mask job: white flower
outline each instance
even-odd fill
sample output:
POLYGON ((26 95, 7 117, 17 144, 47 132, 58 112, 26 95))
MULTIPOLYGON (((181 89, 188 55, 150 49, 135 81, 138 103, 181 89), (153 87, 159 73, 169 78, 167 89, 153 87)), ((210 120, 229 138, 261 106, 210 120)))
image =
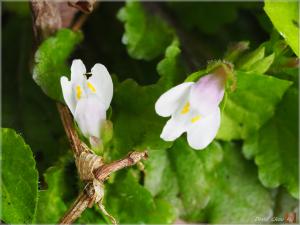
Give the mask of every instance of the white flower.
POLYGON ((100 139, 100 132, 102 124, 106 119, 106 113, 112 99, 113 91, 113 85, 112 80, 105 66, 97 63, 91 70, 91 75, 88 79, 86 76, 86 69, 82 61, 77 59, 78 60, 73 60, 71 68, 71 78, 70 82, 66 76, 61 77, 61 83, 64 100, 72 113, 80 129, 85 137, 90 138, 96 137, 96 138, 100 139))
POLYGON ((190 146, 195 149, 203 149, 209 145, 215 137, 220 126, 220 113, 219 104, 223 100, 226 78, 220 74, 214 73, 216 74, 209 74, 200 78, 196 83, 192 82, 186 82, 172 88, 163 94, 157 101, 155 105, 155 110, 160 116, 167 117, 171 116, 163 129, 160 137, 166 141, 173 141, 183 134, 182 133, 187 132, 187 139, 190 146))

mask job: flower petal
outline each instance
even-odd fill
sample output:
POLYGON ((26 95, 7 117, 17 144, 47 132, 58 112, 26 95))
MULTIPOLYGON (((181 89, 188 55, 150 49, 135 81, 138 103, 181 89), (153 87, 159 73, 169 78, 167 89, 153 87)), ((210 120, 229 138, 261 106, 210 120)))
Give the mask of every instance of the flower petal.
POLYGON ((88 88, 93 94, 93 92, 103 101, 106 110, 108 109, 113 95, 113 85, 111 77, 108 71, 104 65, 98 63, 94 65, 94 66, 91 70, 92 75, 88 80, 87 82, 88 88))
POLYGON ((187 139, 190 146, 195 149, 203 149, 205 148, 212 142, 216 135, 220 126, 220 110, 218 107, 217 110, 210 115, 204 117, 191 126, 187 129, 187 139))
POLYGON ((87 137, 93 136, 99 138, 100 138, 100 132, 101 126, 103 122, 106 118, 106 112, 105 107, 101 100, 95 95, 94 96, 90 96, 87 98, 82 98, 82 99, 78 101, 76 108, 74 117, 80 129, 86 138, 87 137))
POLYGON ((210 74, 200 78, 193 86, 191 90, 189 98, 190 102, 193 107, 197 108, 197 111, 202 115, 207 115, 216 110, 216 109, 222 100, 224 95, 225 81, 224 76, 221 76, 217 74, 210 74))
POLYGON ((191 82, 186 82, 172 88, 166 92, 162 95, 160 97, 155 104, 155 110, 157 114, 164 117, 168 117, 169 116, 177 110, 178 108, 187 97, 189 93, 191 86, 195 83, 191 82))
POLYGON ((60 79, 62 90, 63 96, 66 103, 73 115, 75 110, 76 102, 73 97, 72 90, 72 84, 68 79, 68 78, 64 76, 60 79))
POLYGON ((160 136, 163 140, 168 141, 173 141, 179 137, 180 136, 186 131, 186 127, 184 122, 180 121, 178 117, 171 117, 171 119, 169 119, 164 127, 162 132, 160 136))
POLYGON ((84 77, 83 73, 84 74, 86 73, 86 69, 84 64, 83 63, 80 59, 76 59, 72 61, 71 70, 71 79, 72 83, 81 83, 83 78, 84 78, 84 77))

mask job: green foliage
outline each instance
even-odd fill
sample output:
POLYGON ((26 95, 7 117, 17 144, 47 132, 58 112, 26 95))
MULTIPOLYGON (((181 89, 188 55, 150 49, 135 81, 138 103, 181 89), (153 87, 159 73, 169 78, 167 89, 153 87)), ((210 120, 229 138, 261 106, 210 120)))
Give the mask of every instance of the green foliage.
POLYGON ((93 208, 85 210, 81 216, 75 221, 76 223, 85 224, 106 224, 110 223, 110 221, 108 222, 104 220, 100 213, 99 209, 96 210, 96 206, 93 208))
POLYGON ((38 195, 39 195, 37 211, 36 223, 57 223, 66 211, 67 209, 66 198, 72 191, 70 190, 71 184, 76 181, 76 177, 72 175, 71 179, 67 177, 67 167, 70 162, 70 154, 61 158, 59 162, 54 166, 49 168, 44 174, 45 181, 47 184, 47 190, 40 190, 38 195), (74 179, 71 183, 67 183, 72 179, 74 179))
POLYGON ((256 223, 255 218, 258 217, 270 218, 272 214, 272 210, 273 204, 270 193, 266 189, 262 187, 256 176, 256 170, 252 163, 245 161, 240 153, 240 149, 236 145, 227 143, 223 147, 223 155, 224 157, 222 163, 213 173, 209 173, 211 177, 210 184, 212 188, 211 193, 211 199, 206 211, 206 217, 210 223, 234 223, 238 224, 245 223, 256 223))
POLYGON ((1 147, 2 151, 1 158, 2 175, 1 184, 1 190, 2 210, 1 219, 6 223, 24 223, 32 223, 36 212, 38 182, 38 174, 36 168, 34 159, 30 148, 24 141, 22 137, 13 130, 8 128, 1 128, 1 147))
POLYGON ((143 8, 143 3, 138 2, 134 1, 127 1, 126 6, 119 11, 118 16, 119 20, 125 23, 125 32, 122 38, 122 42, 127 46, 128 54, 135 59, 139 59, 150 60, 155 58, 163 53, 165 48, 170 44, 173 38, 173 32, 166 24, 162 19, 156 16, 153 16, 143 8))
POLYGON ((69 67, 65 63, 77 44, 82 40, 82 33, 78 32, 74 32, 70 30, 66 29, 62 29, 57 32, 55 36, 47 39, 41 44, 39 48, 35 54, 35 66, 33 72, 33 78, 35 81, 42 89, 47 95, 55 100, 63 101, 61 88, 60 83, 60 77, 64 75, 70 77, 70 71, 69 67))
POLYGON ((202 151, 195 151, 190 148, 183 139, 177 141, 172 148, 165 151, 151 151, 149 160, 146 164, 145 186, 155 196, 162 198, 176 206, 178 212, 185 220, 194 222, 205 221, 212 223, 254 223, 255 216, 270 216, 273 204, 269 193, 266 189, 262 187, 256 176, 256 171, 253 165, 243 159, 239 148, 232 144, 227 144, 223 147, 217 143, 213 143, 206 149, 202 151), (246 175, 247 179, 243 179, 246 175))
POLYGON ((105 199, 105 204, 107 209, 110 213, 116 217, 117 221, 121 224, 131 223, 142 224, 161 224, 172 223, 175 219, 173 207, 165 201, 161 199, 153 199, 149 191, 148 191, 141 185, 137 182, 137 178, 130 172, 132 171, 128 171, 118 175, 112 185, 107 185, 107 191, 105 199))
MULTIPOLYGON (((144 161, 145 170, 141 171, 135 166, 112 175, 105 185, 104 205, 109 213, 121 223, 152 224, 171 224, 179 219, 196 223, 255 223, 256 217, 269 218, 273 215, 283 217, 284 213, 296 210, 298 202, 298 159, 298 92, 296 88, 299 79, 295 56, 287 44, 276 31, 272 31, 270 40, 264 43, 272 29, 271 23, 262 9, 263 3, 206 3, 200 2, 178 3, 145 3, 130 1, 126 3, 104 3, 90 15, 83 27, 85 38, 80 47, 76 48, 82 37, 82 33, 64 29, 40 44, 35 56, 34 78, 45 93, 53 99, 62 101, 60 76, 70 74, 69 67, 65 63, 73 58, 82 58, 88 69, 99 61, 109 69, 114 81, 114 97, 106 118, 112 121, 103 127, 103 151, 106 162, 119 159, 134 150, 148 150, 149 159, 144 161), (159 137, 167 119, 156 115, 154 105, 159 96, 172 87, 185 81, 196 81, 202 76, 210 72, 215 62, 221 62, 227 45, 237 41, 241 41, 226 52, 224 59, 234 63, 237 81, 235 91, 227 91, 222 106, 222 123, 217 137, 223 142, 212 142, 204 151, 195 151, 188 146, 185 135, 174 142, 165 142, 159 137), (249 45, 256 46, 254 50, 247 52, 249 45), (280 187, 272 190, 266 188, 280 187)), ((37 176, 31 152, 22 157, 29 149, 18 135, 13 149, 18 155, 5 153, 0 162, 9 169, 1 183, 1 192, 6 181, 15 178, 10 175, 15 169, 16 158, 30 165, 22 168, 17 175, 21 175, 32 168, 32 177, 13 182, 30 182, 36 186, 33 192, 12 184, 8 190, 19 192, 11 194, 11 198, 18 211, 12 211, 7 202, 3 202, 3 212, 9 212, 8 217, 0 218, 7 223, 56 223, 68 208, 84 185, 78 178, 73 156, 64 154, 69 148, 55 105, 27 75, 32 41, 30 18, 17 9, 19 5, 4 6, 3 59, 3 125, 14 128, 23 134, 34 154, 40 174, 40 192, 37 191, 37 176), (31 202, 21 208, 17 198, 31 202), (21 219, 18 213, 30 215, 21 219), (34 213, 38 194, 37 213, 34 213), (16 147, 21 140, 22 146, 16 147)), ((291 25, 289 21, 295 19, 294 3, 283 4, 281 9, 267 0, 265 9, 274 24, 294 50, 291 37, 295 38, 294 28, 282 31, 291 25), (274 21, 275 9, 280 11, 274 21), (291 5, 290 15, 285 12, 291 5)), ((109 220, 96 206, 86 210, 76 223, 107 224, 109 220)), ((299 22, 296 18, 293 26, 299 22)))
POLYGON ((113 144, 114 152, 109 154, 114 157, 120 157, 132 149, 141 150, 149 148, 156 149, 171 147, 171 143, 164 142, 159 136, 162 128, 166 120, 158 116, 155 112, 154 105, 159 96, 168 88, 173 86, 183 79, 185 73, 185 66, 180 57, 180 53, 181 51, 178 45, 178 41, 174 40, 170 46, 166 50, 165 57, 158 63, 157 68, 158 73, 161 77, 156 85, 140 86, 132 80, 127 80, 117 85, 114 95, 113 102, 113 114, 112 119, 114 126, 114 131, 113 144))
POLYGON ((250 70, 251 67, 260 60, 263 59, 265 52, 265 47, 261 46, 260 47, 253 51, 252 51, 243 57, 238 61, 238 63, 237 67, 241 70, 250 70))
MULTIPOLYGON (((176 207, 176 214, 192 220, 197 218, 202 209, 206 206, 209 200, 209 186, 206 175, 203 171, 205 169, 204 158, 198 156, 197 151, 192 151, 187 145, 185 141, 182 139, 175 142, 172 148, 165 150, 151 150, 149 153, 150 157, 146 162, 145 187, 157 198, 162 198, 176 207)), ((222 154, 220 146, 214 143, 206 150, 213 153, 207 159, 207 163, 210 168, 212 168, 222 160, 222 154)))
POLYGON ((167 148, 172 144, 162 141, 159 136, 165 120, 157 115, 154 109, 154 105, 162 90, 161 86, 155 85, 142 87, 132 80, 127 80, 117 86, 114 95, 113 106, 114 110, 112 118, 114 126, 114 132, 113 143, 115 152, 113 152, 117 158, 122 156, 133 149, 140 150, 147 148, 167 148))
POLYGON ((253 73, 247 73, 239 71, 236 71, 237 82, 235 90, 227 95, 226 104, 222 113, 222 120, 220 129, 218 133, 217 138, 224 140, 245 139, 257 131, 267 120, 271 118, 274 113, 276 105, 281 99, 285 92, 291 84, 291 82, 275 78, 270 76, 253 73))
POLYGON ((282 185, 286 187, 293 197, 299 198, 298 173, 298 165, 299 161, 298 146, 299 141, 298 136, 298 105, 296 104, 298 100, 298 90, 291 88, 286 93, 284 97, 278 106, 275 114, 270 121, 263 126, 254 136, 247 140, 243 149, 244 153, 247 157, 255 157, 255 161, 259 169, 259 177, 262 183, 267 187, 273 188, 282 185), (286 174, 287 170, 289 175, 286 174))
POLYGON ((251 67, 249 71, 255 73, 260 74, 264 74, 270 67, 273 62, 275 57, 275 53, 272 54, 258 61, 254 64, 251 67))
POLYGON ((278 1, 266 0, 265 3, 264 9, 267 14, 270 18, 273 24, 280 34, 282 35, 293 50, 295 54, 299 57, 299 5, 297 1, 278 1))
POLYGON ((66 146, 65 134, 57 111, 56 104, 49 98, 45 95, 32 79, 29 69, 28 63, 30 60, 33 39, 31 33, 27 31, 31 29, 32 22, 30 17, 26 18, 14 17, 3 28, 3 32, 2 41, 7 44, 2 46, 3 61, 2 74, 3 74, 2 81, 2 126, 13 128, 18 132, 22 133, 24 138, 31 148, 37 161, 37 168, 41 173, 55 162, 66 150, 66 146), (20 37, 20 31, 22 34, 20 37))
POLYGON ((165 53, 165 57, 158 63, 157 67, 157 71, 158 73, 161 77, 160 83, 166 87, 166 88, 170 88, 176 84, 183 80, 186 73, 186 66, 182 60, 181 57, 181 50, 179 46, 179 42, 177 39, 173 40, 172 44, 167 47, 165 53))
POLYGON ((264 74, 269 69, 273 62, 275 57, 275 53, 273 53, 267 56, 265 56, 265 46, 261 45, 260 47, 253 51, 245 55, 239 60, 237 62, 237 67, 238 69, 249 73, 264 74))

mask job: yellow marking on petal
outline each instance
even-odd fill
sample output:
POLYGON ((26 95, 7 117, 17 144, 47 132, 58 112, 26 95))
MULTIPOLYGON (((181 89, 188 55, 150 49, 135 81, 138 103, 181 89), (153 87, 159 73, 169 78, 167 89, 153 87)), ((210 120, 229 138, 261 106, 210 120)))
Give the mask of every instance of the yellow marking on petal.
POLYGON ((194 123, 201 119, 201 116, 199 115, 196 116, 191 119, 191 122, 194 123))
POLYGON ((90 90, 95 93, 96 91, 95 87, 89 82, 87 82, 87 85, 90 90))
POLYGON ((188 101, 183 108, 181 112, 181 114, 185 114, 189 112, 190 110, 190 104, 188 101))
POLYGON ((76 87, 76 95, 77 99, 80 99, 82 94, 82 90, 80 86, 78 84, 76 87))

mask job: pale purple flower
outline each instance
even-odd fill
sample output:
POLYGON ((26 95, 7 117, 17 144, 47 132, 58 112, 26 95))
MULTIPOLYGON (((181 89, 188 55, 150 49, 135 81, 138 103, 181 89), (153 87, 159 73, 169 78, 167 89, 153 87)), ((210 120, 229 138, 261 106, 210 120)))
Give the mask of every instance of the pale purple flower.
POLYGON ((157 101, 155 105, 155 109, 157 114, 164 117, 171 117, 164 127, 160 137, 166 141, 173 141, 179 137, 185 132, 187 132, 187 139, 190 146, 195 149, 203 149, 211 143, 217 134, 221 122, 219 105, 224 96, 224 93, 226 77, 216 73, 217 74, 209 74, 202 77, 195 83, 193 82, 186 82, 172 88, 163 94, 157 101))
POLYGON ((90 138, 94 137, 100 139, 101 134, 100 133, 101 127, 106 118, 106 112, 109 107, 113 94, 113 84, 109 73, 104 65, 97 63, 91 70, 91 75, 88 79, 86 76, 86 69, 82 61, 77 59, 78 60, 73 60, 71 68, 71 78, 70 82, 66 76, 61 77, 61 85, 64 99, 75 119, 81 131, 85 137, 90 138))

